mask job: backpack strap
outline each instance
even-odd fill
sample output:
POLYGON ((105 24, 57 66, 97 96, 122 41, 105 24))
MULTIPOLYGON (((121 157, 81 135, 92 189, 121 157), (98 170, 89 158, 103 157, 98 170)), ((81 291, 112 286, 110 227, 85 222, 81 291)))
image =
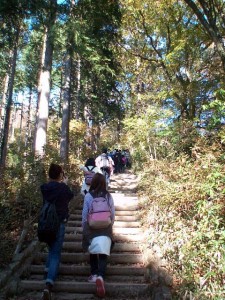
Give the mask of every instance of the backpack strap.
POLYGON ((108 198, 109 194, 108 192, 107 192, 101 196, 99 195, 95 195, 92 190, 90 193, 90 190, 89 192, 93 198, 93 199, 98 197, 102 197, 106 199, 107 202, 111 212, 111 206, 109 202, 109 196, 108 198))
POLYGON ((88 166, 86 167, 88 171, 91 171, 96 167, 94 166, 90 169, 92 170, 90 170, 88 166))
POLYGON ((56 202, 58 198, 55 198, 54 200, 50 202, 51 201, 45 200, 43 204, 44 205, 46 203, 52 204, 56 204, 56 202))
POLYGON ((109 160, 108 157, 108 155, 104 153, 105 154, 101 154, 101 161, 103 158, 107 158, 105 159, 109 160))

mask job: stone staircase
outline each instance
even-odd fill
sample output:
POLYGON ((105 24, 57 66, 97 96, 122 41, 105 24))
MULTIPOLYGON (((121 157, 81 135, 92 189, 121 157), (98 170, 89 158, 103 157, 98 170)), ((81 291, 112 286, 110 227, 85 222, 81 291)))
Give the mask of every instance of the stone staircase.
MULTIPOLYGON (((150 299, 150 286, 146 281, 145 268, 140 247, 143 239, 141 227, 137 216, 138 206, 138 200, 135 194, 136 182, 135 176, 130 174, 121 174, 119 175, 114 175, 110 184, 110 191, 115 202, 116 214, 114 226, 114 235, 116 244, 108 261, 105 283, 106 293, 105 299, 150 299)), ((71 208, 71 214, 66 229, 65 239, 62 253, 59 274, 54 286, 53 295, 53 300, 63 300, 96 299, 95 293, 96 289, 95 284, 88 283, 87 279, 90 274, 90 268, 88 263, 89 255, 83 252, 81 242, 82 237, 81 220, 82 203, 79 200, 79 204, 71 208)), ((15 299, 33 300, 40 299, 44 285, 43 274, 44 276, 44 265, 47 255, 47 248, 45 248, 37 254, 31 265, 29 270, 20 281, 19 285, 20 297, 15 299)))

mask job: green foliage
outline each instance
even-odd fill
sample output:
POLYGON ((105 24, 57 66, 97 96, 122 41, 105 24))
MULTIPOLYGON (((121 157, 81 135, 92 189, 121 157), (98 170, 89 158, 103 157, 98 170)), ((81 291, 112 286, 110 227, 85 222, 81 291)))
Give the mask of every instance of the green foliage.
MULTIPOLYGON (((128 85, 126 92, 130 97, 126 100, 130 105, 129 109, 139 114, 140 110, 156 102, 173 111, 173 115, 168 118, 168 123, 180 119, 193 121, 204 126, 211 116, 202 110, 203 106, 211 103, 213 94, 218 90, 218 86, 224 86, 224 76, 221 76, 222 68, 217 66, 218 59, 210 59, 215 53, 208 46, 208 39, 203 31, 201 26, 192 11, 185 5, 184 1, 135 1, 123 0, 122 5, 124 11, 121 30, 124 38, 122 42, 121 53, 122 66, 125 71, 125 81, 128 85)), ((215 10, 216 19, 220 19, 220 14, 215 10)), ((221 125, 221 117, 219 121, 221 125)))
POLYGON ((119 106, 116 100, 118 97, 116 89, 117 77, 120 70, 118 59, 116 56, 115 44, 118 38, 118 29, 121 17, 119 5, 117 1, 83 1, 78 2, 77 9, 80 21, 75 23, 73 27, 78 29, 73 31, 76 50, 81 60, 81 90, 80 94, 82 106, 88 105, 88 106, 96 124, 107 122, 111 119, 118 115, 119 106))
POLYGON ((203 105, 203 110, 207 111, 210 116, 207 122, 207 127, 209 130, 216 129, 220 128, 222 125, 224 121, 225 113, 225 103, 224 105, 225 97, 225 91, 224 89, 220 89, 215 92, 215 99, 208 104, 207 105, 203 105))
POLYGON ((197 299, 223 299, 225 294, 224 287, 225 241, 225 231, 224 210, 225 192, 224 188, 225 180, 225 175, 223 165, 225 161, 221 161, 220 143, 215 143, 211 145, 204 139, 199 139, 192 151, 194 160, 190 160, 187 156, 181 155, 175 160, 155 160, 144 165, 143 177, 139 189, 143 199, 142 206, 144 217, 143 221, 147 226, 148 240, 149 246, 154 250, 160 248, 160 255, 167 260, 174 276, 174 289, 175 287, 174 299, 180 299, 189 295, 197 299))

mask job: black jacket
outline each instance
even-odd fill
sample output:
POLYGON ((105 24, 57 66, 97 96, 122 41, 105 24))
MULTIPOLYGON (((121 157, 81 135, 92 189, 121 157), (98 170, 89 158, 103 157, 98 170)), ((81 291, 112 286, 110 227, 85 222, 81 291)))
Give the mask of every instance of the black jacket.
POLYGON ((51 182, 46 183, 41 186, 41 190, 43 198, 43 202, 44 204, 46 200, 47 201, 51 203, 55 200, 56 210, 58 215, 61 222, 62 221, 69 218, 69 210, 68 205, 71 199, 73 198, 74 194, 66 184, 62 182, 53 181, 49 181, 51 182))

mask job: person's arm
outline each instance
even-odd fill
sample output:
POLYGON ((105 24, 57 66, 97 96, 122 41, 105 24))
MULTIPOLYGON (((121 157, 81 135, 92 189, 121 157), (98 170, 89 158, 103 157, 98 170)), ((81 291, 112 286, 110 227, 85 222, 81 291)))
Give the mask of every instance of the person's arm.
POLYGON ((66 184, 67 186, 68 182, 68 178, 65 174, 62 179, 62 182, 66 184))
POLYGON ((90 172, 87 167, 83 166, 80 166, 80 169, 83 171, 84 175, 91 174, 91 170, 90 172))
POLYGON ((111 213, 112 225, 114 223, 115 219, 115 208, 114 201, 110 193, 109 194, 109 204, 111 209, 111 213))
POLYGON ((87 168, 86 167, 82 165, 78 167, 83 171, 87 168))
POLYGON ((92 198, 92 197, 90 193, 87 193, 84 198, 84 200, 82 212, 82 227, 84 228, 85 221, 86 223, 87 221, 89 210, 90 205, 92 198))
POLYGON ((112 158, 110 157, 109 156, 109 161, 112 166, 114 166, 114 162, 112 158))
MULTIPOLYGON (((63 197, 68 200, 70 201, 74 196, 74 194, 65 181, 63 181, 64 186, 63 191, 63 197)), ((68 178, 67 179, 68 181, 68 178)))

